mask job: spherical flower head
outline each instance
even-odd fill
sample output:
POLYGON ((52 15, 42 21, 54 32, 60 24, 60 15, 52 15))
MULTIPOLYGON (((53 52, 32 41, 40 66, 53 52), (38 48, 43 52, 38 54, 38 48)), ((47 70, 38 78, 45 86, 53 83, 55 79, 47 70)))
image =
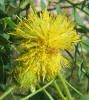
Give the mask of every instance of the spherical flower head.
POLYGON ((50 13, 47 10, 43 11, 42 11, 38 17, 37 13, 33 13, 29 14, 29 18, 28 19, 24 18, 18 25, 15 33, 14 33, 16 36, 21 38, 19 42, 18 41, 18 46, 22 53, 18 56, 17 61, 21 63, 22 63, 25 68, 30 70, 31 71, 34 67, 35 71, 34 71, 38 81, 42 76, 43 80, 45 79, 51 79, 56 76, 59 71, 65 66, 67 66, 68 62, 62 55, 61 51, 68 50, 70 50, 77 41, 78 43, 79 37, 78 33, 77 35, 76 33, 76 29, 75 31, 73 23, 64 16, 60 15, 54 15, 50 13))

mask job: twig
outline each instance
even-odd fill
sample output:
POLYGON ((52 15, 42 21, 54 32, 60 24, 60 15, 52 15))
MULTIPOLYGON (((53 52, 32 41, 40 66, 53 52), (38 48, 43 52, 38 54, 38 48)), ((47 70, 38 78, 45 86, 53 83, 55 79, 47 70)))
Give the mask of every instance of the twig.
POLYGON ((89 12, 84 9, 81 9, 81 7, 75 3, 70 0, 65 0, 73 6, 73 7, 77 8, 88 15, 89 15, 89 12))
POLYGON ((0 96, 0 100, 4 100, 2 99, 5 98, 11 91, 15 89, 16 86, 13 86, 11 87, 5 92, 0 96))
POLYGON ((54 82, 54 80, 51 81, 40 89, 27 96, 21 99, 22 100, 26 100, 36 94, 40 92, 46 88, 54 82))

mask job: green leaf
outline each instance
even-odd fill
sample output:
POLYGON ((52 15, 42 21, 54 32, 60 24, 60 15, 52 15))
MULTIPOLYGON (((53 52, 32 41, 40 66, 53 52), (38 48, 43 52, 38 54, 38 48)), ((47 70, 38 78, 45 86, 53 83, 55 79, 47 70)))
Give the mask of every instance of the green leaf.
POLYGON ((22 2, 21 1, 20 8, 23 9, 30 3, 30 0, 26 0, 22 2))
POLYGON ((0 4, 3 5, 4 5, 4 0, 0 0, 0 4))
POLYGON ((88 34, 89 34, 89 28, 86 28, 84 25, 78 24, 82 29, 84 31, 88 34))
POLYGON ((21 9, 23 9, 29 4, 30 4, 33 11, 36 12, 36 9, 32 1, 33 0, 25 0, 27 1, 23 1, 20 6, 21 9))
POLYGON ((85 9, 83 8, 87 5, 85 5, 87 1, 88 0, 84 0, 82 4, 82 5, 81 9, 85 9))
POLYGON ((60 3, 62 3, 66 0, 60 0, 60 3))
POLYGON ((10 36, 9 34, 4 33, 3 36, 6 40, 9 40, 10 36))
POLYGON ((44 4, 44 0, 41 0, 40 3, 42 9, 43 11, 46 7, 45 2, 44 4))
POLYGON ((17 8, 17 5, 16 0, 11 0, 13 1, 9 1, 9 5, 13 8, 17 8))
POLYGON ((5 7, 4 0, 0 0, 0 10, 1 10, 5 12, 5 7))
POLYGON ((79 48, 79 44, 76 44, 75 47, 75 55, 78 56, 80 55, 79 48))
POLYGON ((0 19, 8 16, 6 15, 8 14, 4 13, 6 12, 0 9, 0 19))
POLYGON ((0 10, 4 12, 5 12, 5 5, 3 4, 2 6, 0 3, 0 10))
POLYGON ((82 45, 80 46, 89 52, 89 40, 83 40, 80 44, 82 45))
POLYGON ((30 1, 30 4, 32 9, 35 14, 36 10, 36 9, 32 1, 30 1))
POLYGON ((75 8, 73 10, 72 8, 72 13, 74 16, 75 20, 78 24, 83 25, 83 21, 79 14, 79 12, 78 14, 75 8))
POLYGON ((11 19, 7 17, 8 18, 4 18, 4 20, 12 29, 16 29, 17 27, 17 26, 11 19))
POLYGON ((82 80, 83 76, 82 72, 83 66, 83 61, 82 61, 79 68, 78 73, 79 80, 82 80))
MULTIPOLYGON (((86 14, 87 19, 89 20, 89 15, 86 14)), ((89 12, 89 11, 88 7, 86 10, 89 12)))
POLYGON ((56 9, 57 14, 61 14, 62 13, 61 9, 59 5, 58 6, 57 4, 56 9))
POLYGON ((7 45, 8 44, 8 40, 7 40, 2 36, 4 35, 0 35, 0 45, 7 45))
POLYGON ((76 13, 76 20, 78 24, 83 25, 83 23, 82 19, 78 13, 76 13))
POLYGON ((80 97, 79 100, 89 100, 89 95, 84 95, 80 97))
POLYGON ((4 79, 4 67, 2 57, 0 57, 0 83, 3 83, 4 79))
POLYGON ((71 53, 67 50, 65 50, 71 59, 73 60, 74 58, 71 53))

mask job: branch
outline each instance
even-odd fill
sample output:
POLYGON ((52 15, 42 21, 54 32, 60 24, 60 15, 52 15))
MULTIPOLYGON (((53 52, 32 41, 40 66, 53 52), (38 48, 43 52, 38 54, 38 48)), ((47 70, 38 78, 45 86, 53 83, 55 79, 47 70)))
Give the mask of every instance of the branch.
POLYGON ((65 0, 74 7, 77 8, 86 14, 89 15, 89 12, 84 9, 83 10, 80 6, 76 5, 79 3, 75 3, 70 0, 65 0))
POLYGON ((51 81, 47 84, 38 90, 27 96, 21 99, 22 100, 26 100, 36 94, 40 92, 46 88, 54 82, 54 80, 51 81))

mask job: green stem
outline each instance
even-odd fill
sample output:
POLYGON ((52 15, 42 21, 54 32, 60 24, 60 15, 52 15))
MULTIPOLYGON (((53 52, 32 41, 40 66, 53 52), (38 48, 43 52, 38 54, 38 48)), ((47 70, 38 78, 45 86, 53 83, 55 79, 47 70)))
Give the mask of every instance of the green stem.
POLYGON ((65 91, 66 95, 68 99, 68 100, 72 100, 73 99, 67 86, 66 85, 65 80, 59 72, 58 77, 65 91))
POLYGON ((65 80, 65 83, 71 88, 78 94, 81 96, 84 95, 80 92, 69 83, 65 80))
POLYGON ((15 89, 15 86, 10 87, 6 92, 5 92, 0 96, 0 100, 4 100, 2 99, 5 98, 11 91, 15 89))
POLYGON ((65 100, 65 98, 60 89, 56 81, 54 81, 54 85, 58 92, 61 99, 64 100, 65 100))
MULTIPOLYGON (((54 100, 52 96, 49 94, 51 93, 47 93, 49 92, 45 89, 42 91, 47 95, 50 100, 54 100)), ((42 88, 40 87, 42 86, 38 85, 39 88, 42 88)))
POLYGON ((83 9, 75 3, 70 0, 65 0, 73 6, 79 9, 83 12, 87 14, 88 16, 89 14, 89 12, 84 9, 83 9))
POLYGON ((14 94, 12 92, 10 93, 13 100, 17 100, 16 96, 14 96, 14 94))
POLYGON ((52 96, 48 93, 48 90, 47 92, 45 88, 44 90, 43 90, 50 100, 54 100, 52 96))
POLYGON ((22 100, 26 100, 36 94, 40 92, 46 88, 53 83, 54 80, 51 81, 47 84, 38 90, 27 96, 21 99, 22 100))
POLYGON ((66 0, 67 2, 74 6, 75 5, 77 4, 75 3, 70 0, 66 0))
POLYGON ((75 22, 77 22, 76 19, 76 8, 74 6, 73 10, 74 8, 74 18, 75 22))

